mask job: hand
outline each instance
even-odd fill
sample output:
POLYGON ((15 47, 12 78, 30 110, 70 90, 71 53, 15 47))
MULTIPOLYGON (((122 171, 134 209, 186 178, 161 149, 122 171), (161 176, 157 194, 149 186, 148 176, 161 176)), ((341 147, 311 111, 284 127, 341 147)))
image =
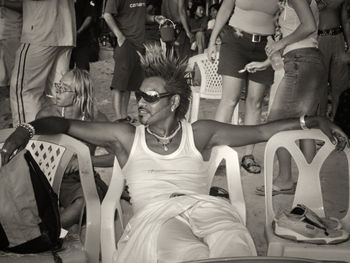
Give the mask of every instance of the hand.
POLYGON ((285 45, 283 41, 282 40, 278 41, 274 41, 270 35, 268 38, 268 41, 265 48, 266 55, 269 56, 274 53, 278 51, 283 50, 285 47, 285 45))
POLYGON ((209 45, 206 52, 207 52, 207 56, 210 61, 213 62, 215 61, 217 55, 217 51, 216 46, 215 44, 210 44, 209 42, 209 45))
POLYGON ((344 146, 350 147, 349 139, 346 134, 342 131, 342 129, 328 119, 323 117, 316 117, 318 122, 318 127, 330 140, 335 146, 336 144, 336 149, 337 151, 341 151, 346 147, 344 146))
POLYGON ((190 43, 193 43, 191 42, 195 41, 195 39, 194 34, 190 32, 186 32, 187 37, 190 39, 190 43))
POLYGON ((123 35, 119 35, 121 36, 117 37, 117 42, 119 47, 121 47, 124 43, 126 40, 125 36, 123 35))
POLYGON ((246 70, 247 71, 250 73, 255 73, 257 71, 262 71, 266 69, 269 65, 264 62, 259 62, 253 61, 255 62, 251 62, 246 65, 243 70, 242 73, 246 70))
POLYGON ((76 155, 74 155, 69 163, 66 168, 65 172, 68 173, 75 173, 73 172, 79 171, 79 167, 78 160, 76 155))
POLYGON ((0 149, 1 160, 1 164, 4 165, 8 162, 13 154, 14 154, 16 150, 19 151, 25 148, 29 140, 29 132, 24 129, 19 127, 7 138, 1 150, 0 149))
POLYGON ((164 16, 160 15, 156 15, 155 17, 154 15, 154 21, 161 25, 165 22, 166 18, 164 16))

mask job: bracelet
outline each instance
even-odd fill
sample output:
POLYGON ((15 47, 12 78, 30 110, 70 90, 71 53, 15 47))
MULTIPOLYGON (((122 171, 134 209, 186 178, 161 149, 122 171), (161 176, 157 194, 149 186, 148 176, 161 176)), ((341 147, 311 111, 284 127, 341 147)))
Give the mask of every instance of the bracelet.
POLYGON ((310 129, 306 126, 305 117, 308 117, 306 115, 302 115, 299 120, 300 126, 302 130, 307 130, 310 129))
POLYGON ((16 128, 20 127, 26 130, 29 134, 29 138, 31 139, 35 134, 35 129, 31 124, 27 123, 21 123, 17 125, 16 128))

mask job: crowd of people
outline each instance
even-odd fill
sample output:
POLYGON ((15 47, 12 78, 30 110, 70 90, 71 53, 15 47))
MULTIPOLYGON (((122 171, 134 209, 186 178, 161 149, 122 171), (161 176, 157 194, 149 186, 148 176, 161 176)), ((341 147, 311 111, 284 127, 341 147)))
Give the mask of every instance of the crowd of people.
MULTIPOLYGON (((112 166, 116 156, 125 176, 135 215, 118 243, 119 262, 140 262, 147 258, 151 262, 175 262, 213 257, 254 256, 256 251, 251 235, 237 212, 223 199, 206 195, 206 163, 215 145, 247 146, 241 162, 242 167, 250 173, 261 173, 261 168, 254 158, 254 144, 265 141, 279 131, 297 129, 320 128, 340 150, 349 142, 346 134, 332 120, 345 127, 350 123, 337 121, 337 112, 347 106, 340 94, 348 89, 349 42, 348 0, 234 0, 212 1, 210 6, 205 1, 185 0, 140 1, 124 0, 87 1, 79 0, 0 0, 0 86, 9 86, 13 124, 16 130, 6 141, 0 151, 2 164, 6 164, 15 150, 25 145, 33 134, 47 134, 66 133, 87 143, 90 148, 93 167, 112 166), (216 110, 215 120, 200 120, 190 125, 185 118, 190 102, 191 90, 186 79, 187 58, 204 51, 211 60, 220 52, 218 72, 222 77, 222 98, 216 110), (102 18, 108 27, 110 36, 115 38, 113 76, 110 86, 115 117, 110 121, 97 107, 94 99, 89 63, 95 60, 99 44, 98 25, 102 18), (280 81, 269 112, 267 123, 260 124, 264 94, 276 80, 271 57, 276 55, 283 61, 284 76, 280 81), (247 91, 244 114, 244 125, 231 125, 230 121, 244 86, 247 91), (174 25, 174 37, 163 45, 158 30, 168 18, 174 25), (128 114, 129 99, 133 92, 137 99, 139 126, 128 114), (109 153, 101 156, 93 156, 96 146, 105 147, 109 153), (332 103, 331 110, 327 113, 328 97, 332 103)), ((76 160, 72 158, 63 178, 60 199, 62 208, 61 219, 63 227, 68 228, 77 223, 84 203, 79 178, 79 168, 76 160)), ((295 193, 295 187, 291 174, 291 158, 284 149, 278 151, 279 173, 273 183, 274 194, 295 193)), ((315 156, 316 144, 314 140, 303 140, 300 146, 307 159, 311 160, 315 156)), ((95 171, 95 179, 101 201, 108 188, 95 171)), ((256 188, 256 194, 264 195, 264 186, 256 188)))

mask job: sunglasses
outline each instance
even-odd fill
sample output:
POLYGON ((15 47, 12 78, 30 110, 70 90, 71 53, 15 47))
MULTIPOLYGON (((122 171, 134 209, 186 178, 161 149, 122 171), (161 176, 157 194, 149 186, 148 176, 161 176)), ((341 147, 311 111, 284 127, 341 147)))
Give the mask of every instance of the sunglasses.
POLYGON ((57 94, 66 93, 64 92, 69 92, 73 93, 75 92, 71 89, 67 88, 67 85, 66 85, 61 82, 57 82, 59 83, 54 83, 54 86, 57 94))
POLYGON ((159 101, 162 98, 173 96, 175 94, 167 92, 161 93, 158 92, 153 90, 150 90, 145 92, 139 91, 135 91, 135 96, 138 103, 141 99, 142 98, 148 103, 155 103, 159 101))

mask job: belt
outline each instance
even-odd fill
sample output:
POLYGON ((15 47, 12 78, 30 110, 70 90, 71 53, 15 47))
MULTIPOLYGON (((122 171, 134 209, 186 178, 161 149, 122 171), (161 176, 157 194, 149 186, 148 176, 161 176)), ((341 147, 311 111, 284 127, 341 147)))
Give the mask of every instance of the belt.
POLYGON ((318 30, 318 35, 323 36, 331 35, 335 35, 339 34, 343 32, 343 28, 340 26, 336 28, 327 29, 323 30, 318 30))
POLYGON ((236 28, 233 28, 235 32, 236 36, 241 37, 247 38, 248 39, 252 42, 257 43, 262 42, 266 42, 269 35, 265 35, 253 34, 246 32, 236 28))

